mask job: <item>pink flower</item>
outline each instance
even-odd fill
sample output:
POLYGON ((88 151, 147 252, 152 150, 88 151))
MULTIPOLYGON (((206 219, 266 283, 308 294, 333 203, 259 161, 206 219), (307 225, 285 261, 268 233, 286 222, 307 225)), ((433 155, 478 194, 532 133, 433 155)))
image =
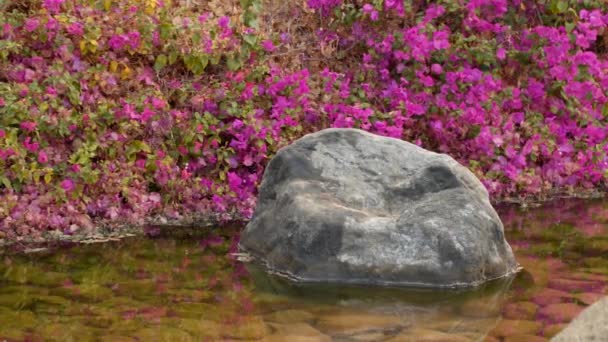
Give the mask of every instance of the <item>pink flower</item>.
POLYGON ((127 38, 123 35, 114 35, 108 40, 108 45, 112 50, 117 51, 121 50, 124 47, 127 42, 127 38))
POLYGON ((244 124, 243 123, 241 120, 237 119, 233 121, 232 126, 233 128, 238 130, 238 129, 242 128, 244 124))
POLYGON ((224 212, 226 209, 227 208, 225 203, 224 202, 223 198, 219 196, 214 194, 212 198, 213 201, 217 210, 220 212, 224 212))
POLYGON ((77 22, 70 24, 66 29, 69 34, 80 37, 81 36, 84 34, 84 26, 82 23, 77 22))
POLYGON ((198 20, 200 24, 204 24, 206 22, 210 15, 209 13, 204 13, 204 14, 199 16, 198 19, 198 20))
POLYGON ((139 32, 137 31, 132 31, 128 33, 127 36, 128 43, 132 49, 136 49, 140 44, 141 36, 139 32))
POLYGON ((48 86, 46 90, 46 94, 50 95, 52 97, 56 97, 58 93, 56 89, 54 87, 48 86))
POLYGON ((154 97, 153 97, 151 101, 152 102, 152 106, 156 109, 163 109, 165 106, 165 102, 161 99, 154 97))
POLYGON ((431 68, 432 73, 437 74, 441 74, 443 70, 441 65, 435 63, 435 64, 432 65, 431 68))
POLYGON ((63 4, 65 0, 44 0, 43 3, 43 8, 45 8, 51 13, 55 13, 59 12, 61 5, 63 4))
POLYGON ((218 26, 219 26, 224 29, 227 29, 229 25, 230 21, 230 18, 226 16, 223 16, 218 19, 218 26))
POLYGON ((227 175, 229 186, 232 191, 237 192, 240 190, 240 187, 243 181, 235 172, 228 172, 227 175))
POLYGON ((5 101, 1 96, 0 99, 0 107, 5 106, 5 101))
POLYGON ((80 165, 78 164, 73 164, 70 168, 72 172, 77 173, 81 172, 80 171, 80 165))
POLYGON ((1 129, 0 130, 0 139, 4 138, 6 135, 5 131, 1 129))
POLYGON ((154 46, 159 46, 161 43, 161 39, 160 34, 158 30, 154 31, 153 30, 152 37, 152 41, 154 46))
POLYGON ((500 60, 502 61, 503 60, 506 58, 506 50, 503 48, 499 48, 496 53, 496 57, 500 60))
POLYGON ((59 22, 55 19, 51 17, 52 18, 49 18, 45 26, 45 28, 49 31, 56 31, 59 27, 59 22))
POLYGON ((61 187, 64 191, 69 192, 73 191, 75 187, 73 180, 69 178, 65 178, 60 184, 61 187))
POLYGON ((48 162, 48 158, 47 154, 43 151, 40 151, 37 158, 38 162, 42 164, 46 164, 48 162))
POLYGON ((37 29, 40 23, 38 19, 36 18, 29 18, 27 19, 26 19, 24 27, 26 31, 31 32, 37 29))
POLYGON ((365 4, 363 7, 363 12, 369 14, 372 21, 377 21, 379 17, 379 13, 374 8, 371 4, 365 4))
POLYGON ((31 132, 35 130, 37 126, 37 123, 32 121, 25 121, 20 123, 20 128, 28 132, 31 132))
POLYGON ((264 40, 261 44, 264 50, 268 52, 273 52, 276 48, 271 40, 264 40))

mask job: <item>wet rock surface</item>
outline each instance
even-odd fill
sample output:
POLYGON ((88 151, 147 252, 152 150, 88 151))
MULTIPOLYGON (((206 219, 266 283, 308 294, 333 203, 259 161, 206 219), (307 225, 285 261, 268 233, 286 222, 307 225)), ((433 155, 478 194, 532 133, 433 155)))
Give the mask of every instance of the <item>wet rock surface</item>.
POLYGON ((436 287, 450 287, 478 285, 488 280, 506 276, 516 272, 517 265, 510 247, 505 240, 502 223, 490 203, 487 192, 479 180, 467 169, 447 155, 437 154, 400 140, 378 136, 355 129, 327 129, 304 137, 279 151, 267 167, 260 189, 256 211, 241 237, 240 248, 261 261, 272 271, 300 281, 406 285, 436 287))

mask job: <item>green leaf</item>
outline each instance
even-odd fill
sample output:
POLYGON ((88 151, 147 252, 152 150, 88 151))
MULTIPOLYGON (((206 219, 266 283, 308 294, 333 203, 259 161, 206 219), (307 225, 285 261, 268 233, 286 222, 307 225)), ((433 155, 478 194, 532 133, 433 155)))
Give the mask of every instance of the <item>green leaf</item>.
POLYGON ((481 127, 477 125, 473 125, 469 130, 467 133, 467 138, 472 139, 476 138, 480 133, 481 127))
POLYGON ((167 56, 163 54, 157 56, 154 66, 154 68, 157 72, 161 70, 166 66, 167 62, 167 56))
POLYGON ((565 27, 567 32, 572 32, 575 27, 576 27, 576 23, 568 22, 566 24, 565 22, 565 27))
POLYGON ((0 176, 0 183, 4 185, 6 189, 12 189, 11 183, 9 179, 8 178, 4 176, 0 176))
POLYGON ((169 23, 164 23, 160 25, 159 29, 161 38, 166 40, 170 38, 170 36, 172 29, 172 25, 169 23))
POLYGON ((557 3, 557 9, 558 13, 563 13, 567 11, 569 6, 568 5, 568 1, 566 0, 558 0, 557 3))
POLYGON ((257 42, 257 37, 254 35, 244 35, 243 38, 247 44, 248 43, 251 46, 255 46, 255 45, 257 42))
POLYGON ((173 51, 169 53, 169 55, 168 60, 169 64, 174 64, 178 57, 178 53, 174 51, 173 51))
POLYGON ((230 71, 235 71, 241 68, 242 64, 241 61, 236 58, 228 58, 227 61, 227 65, 230 71))

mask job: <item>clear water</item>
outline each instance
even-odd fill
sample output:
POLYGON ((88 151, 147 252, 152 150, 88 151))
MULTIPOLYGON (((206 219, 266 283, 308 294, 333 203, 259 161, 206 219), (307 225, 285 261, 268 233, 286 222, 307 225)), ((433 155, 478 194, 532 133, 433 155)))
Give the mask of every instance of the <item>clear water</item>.
POLYGON ((584 308, 607 294, 608 266, 608 201, 567 200, 524 212, 514 208, 500 208, 499 212, 505 224, 506 236, 524 270, 514 278, 491 283, 479 289, 459 292, 327 285, 293 285, 236 261, 229 252, 235 250, 236 233, 233 229, 216 230, 204 238, 166 239, 129 238, 119 242, 58 248, 41 254, 0 255, 0 341, 198 341, 235 340, 294 341, 544 341, 556 334, 584 308))

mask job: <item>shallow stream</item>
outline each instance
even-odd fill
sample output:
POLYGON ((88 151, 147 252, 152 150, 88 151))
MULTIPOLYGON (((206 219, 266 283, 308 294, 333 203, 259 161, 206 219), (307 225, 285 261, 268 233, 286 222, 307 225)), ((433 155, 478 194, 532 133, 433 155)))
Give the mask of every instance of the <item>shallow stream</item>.
POLYGON ((230 253, 235 250, 238 227, 219 229, 206 237, 182 239, 171 238, 151 239, 140 237, 102 244, 71 246, 34 254, 0 255, 0 340, 17 341, 192 341, 241 340, 290 341, 545 341, 557 333, 583 309, 608 293, 608 200, 559 200, 541 208, 524 211, 510 207, 498 208, 505 225, 506 236, 524 270, 514 278, 491 283, 472 291, 434 291, 392 288, 292 285, 235 260, 230 253))

